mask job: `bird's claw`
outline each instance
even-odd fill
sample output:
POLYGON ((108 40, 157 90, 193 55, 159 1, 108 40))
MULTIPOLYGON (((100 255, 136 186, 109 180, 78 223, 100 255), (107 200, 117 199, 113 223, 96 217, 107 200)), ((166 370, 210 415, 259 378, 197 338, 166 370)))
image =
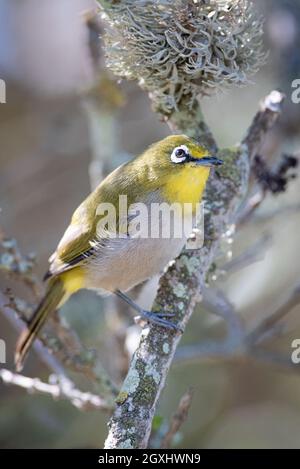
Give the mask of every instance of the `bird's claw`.
POLYGON ((173 317, 176 315, 173 313, 156 313, 143 310, 141 313, 141 318, 153 324, 169 329, 182 332, 181 328, 175 324, 164 318, 169 317, 173 317))
POLYGON ((170 313, 172 312, 167 313, 168 312, 164 313, 150 313, 153 314, 158 317, 162 319, 166 317, 174 317, 175 315, 175 313, 170 313))

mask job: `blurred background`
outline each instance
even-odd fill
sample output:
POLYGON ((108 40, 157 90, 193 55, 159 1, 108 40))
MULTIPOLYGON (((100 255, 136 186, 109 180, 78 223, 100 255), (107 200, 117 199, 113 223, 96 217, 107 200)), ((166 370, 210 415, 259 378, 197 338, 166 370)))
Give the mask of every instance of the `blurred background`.
MULTIPOLYGON (((6 81, 6 104, 0 104, 0 226, 6 236, 16 238, 23 253, 35 252, 37 256, 36 274, 41 277, 47 268, 47 259, 55 248, 74 210, 99 179, 119 163, 140 152, 148 145, 169 133, 168 127, 152 112, 148 97, 133 83, 120 82, 112 86, 110 99, 103 97, 97 88, 102 69, 101 53, 98 49, 98 26, 91 17, 96 5, 92 0, 0 0, 0 78, 6 81)), ((184 392, 192 385, 195 390, 190 414, 175 444, 182 448, 300 448, 300 365, 291 370, 283 365, 247 360, 220 360, 173 364, 157 413, 167 421, 184 392)), ((300 106, 292 103, 292 81, 300 77, 300 0, 256 0, 257 7, 265 16, 265 43, 270 52, 266 66, 253 78, 253 84, 246 88, 235 88, 203 101, 204 112, 220 146, 230 146, 240 141, 258 108, 259 101, 274 88, 281 88, 287 95, 284 113, 279 124, 269 137, 265 151, 274 160, 281 152, 294 153, 300 149, 300 106)), ((252 327, 282 303, 293 286, 300 282, 299 236, 300 180, 295 178, 284 195, 268 196, 253 218, 238 232, 233 245, 225 239, 222 248, 223 262, 232 255, 234 259, 261 239, 269 238, 257 261, 225 276, 219 275, 216 284, 224 290, 248 327, 252 327)), ((25 448, 102 447, 106 434, 107 415, 97 411, 82 412, 63 401, 56 402, 45 396, 31 396, 19 388, 7 387, 0 383, 0 448, 25 448)), ((87 346, 103 350, 103 365, 111 371, 114 342, 106 330, 115 328, 115 320, 120 331, 125 334, 113 312, 108 314, 115 306, 110 300, 104 300, 92 293, 82 292, 68 302, 63 312, 87 346)), ((223 323, 212 327, 217 320, 199 305, 183 339, 184 344, 221 339, 227 333, 223 323)), ((290 360, 292 340, 300 338, 300 306, 294 308, 285 321, 284 334, 269 341, 268 347, 290 360)), ((4 316, 0 313, 0 337, 7 341, 7 368, 12 368, 14 347, 17 332, 4 316)), ((30 376, 48 380, 48 370, 32 352, 25 372, 30 376)), ((34 303, 23 287, 0 272, 0 290, 12 287, 14 293, 34 303)), ((149 293, 143 300, 150 303, 153 295, 149 293)))

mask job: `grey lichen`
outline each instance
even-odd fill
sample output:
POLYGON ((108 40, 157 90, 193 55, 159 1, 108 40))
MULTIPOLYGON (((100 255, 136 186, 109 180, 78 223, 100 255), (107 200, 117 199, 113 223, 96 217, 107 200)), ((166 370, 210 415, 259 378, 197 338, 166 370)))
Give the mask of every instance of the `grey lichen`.
POLYGON ((139 373, 136 368, 132 368, 131 373, 127 375, 126 379, 124 382, 122 390, 123 393, 132 394, 135 392, 139 385, 140 380, 139 373))
POLYGON ((197 96, 209 94, 228 85, 242 85, 248 83, 248 77, 254 74, 265 59, 262 43, 262 19, 256 14, 251 0, 144 0, 138 1, 124 0, 120 2, 109 2, 111 6, 105 8, 106 18, 109 25, 105 34, 107 64, 115 74, 130 79, 137 80, 142 88, 149 92, 156 109, 166 115, 177 109, 182 98, 187 98, 191 107, 197 96))
MULTIPOLYGON (((213 229, 209 234, 208 231, 210 229, 209 220, 212 216, 221 215, 224 210, 224 202, 226 202, 226 212, 231 205, 230 201, 235 199, 235 204, 238 204, 238 200, 242 200, 247 189, 250 166, 248 156, 246 152, 243 153, 240 147, 221 149, 218 156, 224 161, 224 163, 221 168, 217 170, 217 177, 211 178, 206 187, 205 200, 206 198, 205 206, 208 210, 207 216, 205 220, 205 235, 214 238, 215 234, 213 229), (224 192, 224 186, 226 189, 224 192)), ((222 231, 226 231, 224 226, 222 231)))
POLYGON ((134 447, 130 439, 127 439, 123 442, 119 443, 119 448, 122 449, 133 449, 134 447))
POLYGON ((157 365, 150 363, 149 362, 146 366, 145 371, 146 375, 152 377, 156 383, 157 384, 159 384, 161 377, 160 373, 156 370, 157 365))
POLYGON ((185 298, 187 293, 185 284, 179 283, 175 285, 174 284, 173 291, 174 293, 177 298, 185 298))
POLYGON ((180 265, 185 267, 189 275, 193 274, 194 273, 198 270, 199 266, 199 263, 197 257, 192 257, 188 258, 187 256, 183 255, 182 255, 178 261, 180 265))
POLYGON ((242 157, 240 148, 228 148, 222 150, 222 156, 224 163, 220 169, 219 172, 222 178, 226 178, 226 180, 231 181, 234 187, 239 187, 244 184, 245 175, 244 172, 247 171, 246 180, 248 176, 248 170, 249 166, 248 157, 249 156, 245 155, 245 159, 246 163, 245 167, 241 172, 241 160, 242 162, 241 155, 242 157))

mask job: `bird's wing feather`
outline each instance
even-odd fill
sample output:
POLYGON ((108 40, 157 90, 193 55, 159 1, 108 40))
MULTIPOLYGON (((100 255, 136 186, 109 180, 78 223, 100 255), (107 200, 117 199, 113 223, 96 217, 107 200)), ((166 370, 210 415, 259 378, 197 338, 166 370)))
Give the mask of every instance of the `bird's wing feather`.
POLYGON ((59 274, 69 269, 75 265, 82 262, 91 254, 93 249, 90 242, 93 241, 96 235, 96 217, 89 217, 87 208, 82 203, 74 213, 70 224, 66 230, 55 251, 49 259, 50 264, 49 271, 46 277, 59 274))
MULTIPOLYGON (((130 163, 119 167, 104 180, 85 200, 75 211, 72 217, 70 225, 66 230, 56 250, 49 259, 50 265, 49 270, 45 277, 46 278, 59 274, 83 262, 97 250, 97 254, 99 257, 99 252, 105 244, 105 236, 101 236, 98 229, 98 223, 101 219, 101 215, 97 215, 97 209, 101 202, 112 203, 117 209, 119 200, 119 194, 128 194, 128 199, 130 204, 130 192, 132 177, 130 169, 130 163)), ((127 220, 124 224, 127 225, 127 220)))

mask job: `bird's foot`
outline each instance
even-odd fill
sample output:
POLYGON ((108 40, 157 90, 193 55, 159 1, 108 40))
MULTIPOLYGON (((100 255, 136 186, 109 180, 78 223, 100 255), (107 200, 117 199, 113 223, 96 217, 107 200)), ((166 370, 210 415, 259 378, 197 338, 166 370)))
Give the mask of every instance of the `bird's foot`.
POLYGON ((157 313, 144 310, 141 309, 139 318, 146 321, 159 326, 169 329, 182 332, 181 328, 175 324, 164 318, 168 318, 173 317, 176 315, 173 313, 157 313))
POLYGON ((175 324, 165 318, 175 317, 174 313, 167 313, 169 312, 163 313, 158 312, 156 313, 145 310, 135 303, 133 300, 120 290, 116 290, 114 293, 123 300, 136 311, 137 311, 139 315, 137 318, 138 320, 142 319, 143 320, 162 327, 173 330, 183 332, 181 328, 175 324))

